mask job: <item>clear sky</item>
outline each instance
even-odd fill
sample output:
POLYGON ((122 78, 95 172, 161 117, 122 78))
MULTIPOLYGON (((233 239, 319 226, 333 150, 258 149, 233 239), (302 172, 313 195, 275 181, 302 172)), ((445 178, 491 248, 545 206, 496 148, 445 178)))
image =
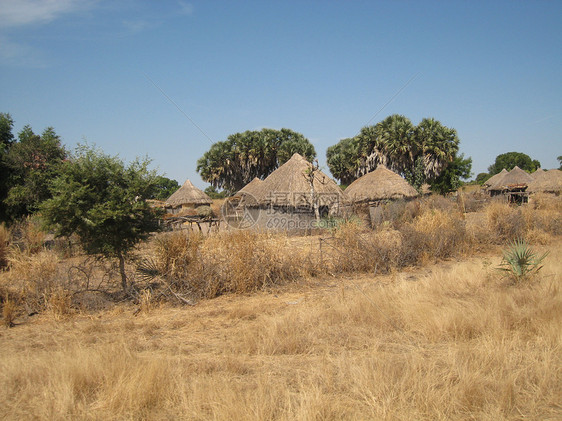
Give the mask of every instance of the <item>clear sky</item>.
POLYGON ((138 156, 150 156, 156 169, 181 183, 188 177, 201 189, 207 186, 195 171, 197 159, 216 141, 225 140, 229 134, 266 127, 289 128, 305 135, 314 145, 324 169, 326 148, 346 137, 354 136, 367 123, 373 124, 394 113, 404 114, 416 125, 423 117, 433 117, 458 131, 464 156, 473 157, 473 175, 485 171, 499 153, 521 151, 540 161, 544 169, 558 167, 557 158, 562 152, 562 1, 270 1, 0 0, 0 112, 9 112, 14 120, 16 132, 29 123, 36 133, 52 125, 69 150, 84 140, 128 161, 138 156), (397 92, 401 91, 379 114, 375 115, 397 92))

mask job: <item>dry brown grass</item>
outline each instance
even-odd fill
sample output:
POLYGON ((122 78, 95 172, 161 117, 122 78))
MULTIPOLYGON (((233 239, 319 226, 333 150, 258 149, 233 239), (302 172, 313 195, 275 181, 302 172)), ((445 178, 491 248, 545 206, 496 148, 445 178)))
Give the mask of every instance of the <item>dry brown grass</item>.
POLYGON ((5 419, 241 419, 270 420, 357 419, 479 420, 560 419, 562 413, 560 404, 562 327, 561 265, 562 244, 554 245, 539 278, 530 286, 508 287, 495 270, 499 257, 430 266, 416 271, 359 279, 332 278, 315 286, 305 283, 276 291, 245 296, 225 296, 187 308, 160 308, 134 317, 127 306, 95 317, 76 316, 72 320, 56 322, 41 315, 35 322, 0 331, 0 411, 5 419))
POLYGON ((6 266, 8 262, 8 250, 9 240, 10 234, 8 229, 2 222, 0 225, 0 270, 6 266))

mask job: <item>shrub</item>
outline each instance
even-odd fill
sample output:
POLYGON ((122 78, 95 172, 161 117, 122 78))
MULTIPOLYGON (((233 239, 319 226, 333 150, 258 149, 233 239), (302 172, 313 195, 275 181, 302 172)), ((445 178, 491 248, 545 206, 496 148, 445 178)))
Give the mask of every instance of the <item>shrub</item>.
POLYGON ((542 268, 542 262, 548 254, 548 252, 540 256, 522 239, 517 239, 512 242, 504 252, 502 261, 499 269, 507 273, 510 278, 517 283, 528 279, 539 272, 542 268))
POLYGON ((487 226, 490 232, 492 242, 499 244, 514 240, 516 238, 521 238, 525 237, 527 228, 525 219, 520 207, 513 207, 506 203, 493 202, 486 208, 487 226))
POLYGON ((10 237, 9 231, 3 223, 0 226, 0 270, 5 267, 8 263, 8 255, 9 235, 10 237))

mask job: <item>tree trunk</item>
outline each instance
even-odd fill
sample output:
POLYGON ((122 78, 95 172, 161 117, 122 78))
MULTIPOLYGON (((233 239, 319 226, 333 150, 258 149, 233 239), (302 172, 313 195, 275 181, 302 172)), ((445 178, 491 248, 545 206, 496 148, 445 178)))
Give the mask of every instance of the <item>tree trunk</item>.
POLYGON ((123 291, 126 292, 127 288, 127 280, 125 270, 125 260, 123 254, 119 251, 117 256, 119 260, 119 269, 121 277, 121 282, 123 291))

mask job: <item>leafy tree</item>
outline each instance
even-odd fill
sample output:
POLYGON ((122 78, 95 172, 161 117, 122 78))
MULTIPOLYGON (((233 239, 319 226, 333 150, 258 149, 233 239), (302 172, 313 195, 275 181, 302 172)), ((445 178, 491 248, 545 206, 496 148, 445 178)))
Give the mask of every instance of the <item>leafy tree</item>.
POLYGON ((490 175, 494 175, 502 171, 503 167, 504 168, 509 171, 516 166, 530 173, 535 171, 542 166, 538 160, 534 160, 526 154, 519 152, 510 152, 501 154, 496 157, 494 164, 487 168, 490 175))
POLYGON ((480 173, 476 176, 476 178, 475 180, 476 184, 483 185, 492 175, 488 173, 480 173))
POLYGON ((176 191, 180 188, 179 184, 176 180, 170 179, 164 176, 158 175, 160 176, 156 176, 154 181, 155 185, 154 189, 154 193, 151 199, 161 200, 165 200, 169 197, 176 191))
POLYGON ((149 160, 137 160, 127 167, 119 158, 109 156, 98 150, 85 146, 79 146, 75 155, 63 167, 61 173, 51 184, 52 197, 41 204, 40 211, 46 227, 54 230, 57 236, 77 235, 85 251, 90 254, 100 254, 105 256, 118 258, 123 291, 127 290, 127 279, 125 271, 125 256, 134 245, 148 237, 149 233, 157 229, 156 211, 149 206, 145 199, 153 197, 157 178, 154 172, 148 170, 149 160))
POLYGON ((4 201, 6 199, 9 188, 9 183, 8 183, 10 171, 5 161, 5 158, 14 141, 14 136, 12 132, 14 122, 9 113, 0 113, 0 221, 7 221, 7 210, 4 201))
POLYGON ((455 157, 451 163, 443 169, 439 176, 432 180, 430 184, 432 191, 440 194, 444 194, 458 190, 463 184, 461 179, 468 179, 471 175, 472 159, 470 158, 465 159, 463 154, 455 157))
POLYGON ((213 186, 209 186, 203 191, 212 199, 221 199, 227 197, 227 192, 223 191, 219 191, 213 186))
POLYGON ((50 181, 58 175, 63 162, 66 158, 67 152, 61 144, 60 139, 52 127, 46 128, 40 136, 35 134, 29 125, 26 125, 18 135, 18 141, 12 143, 4 157, 3 161, 8 173, 6 180, 8 189, 4 203, 10 218, 16 218, 34 212, 42 201, 50 197, 49 186, 50 181))
POLYGON ((313 145, 301 134, 288 129, 275 130, 271 129, 263 129, 259 131, 248 131, 231 135, 224 141, 215 143, 197 162, 197 170, 203 180, 208 182, 216 188, 221 188, 230 193, 240 189, 255 177, 264 178, 289 159, 295 153, 299 153, 311 161, 316 155, 313 145))
POLYGON ((559 170, 562 170, 562 155, 560 156, 558 156, 557 159, 559 162, 559 170))

